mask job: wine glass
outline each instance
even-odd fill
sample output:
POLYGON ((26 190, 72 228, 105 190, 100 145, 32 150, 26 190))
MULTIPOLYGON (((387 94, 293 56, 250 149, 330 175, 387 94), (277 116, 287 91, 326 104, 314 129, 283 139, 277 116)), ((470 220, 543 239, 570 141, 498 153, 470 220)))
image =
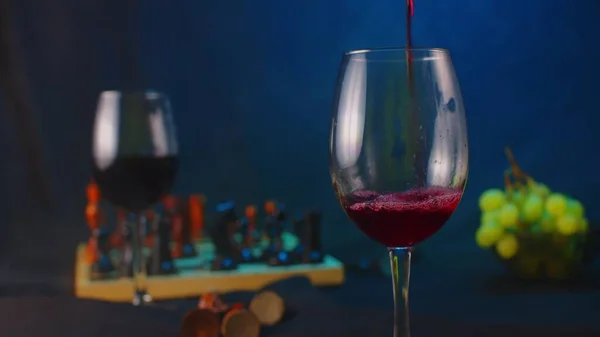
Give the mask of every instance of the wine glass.
POLYGON ((97 108, 93 136, 93 178, 99 187, 104 198, 114 205, 137 215, 138 220, 132 224, 131 240, 133 253, 133 278, 134 288, 133 305, 149 304, 153 300, 147 291, 146 259, 144 253, 144 242, 146 227, 145 210, 157 202, 172 188, 178 167, 178 144, 169 100, 166 95, 155 91, 133 92, 103 91, 100 96, 97 108))
POLYGON ((343 55, 336 89, 330 136, 330 172, 334 189, 345 212, 363 233, 388 248, 393 278, 394 312, 394 337, 408 337, 410 333, 408 295, 412 247, 436 233, 451 216, 461 200, 468 174, 468 143, 464 108, 458 83, 449 52, 442 49, 421 49, 390 48, 348 51, 343 55))

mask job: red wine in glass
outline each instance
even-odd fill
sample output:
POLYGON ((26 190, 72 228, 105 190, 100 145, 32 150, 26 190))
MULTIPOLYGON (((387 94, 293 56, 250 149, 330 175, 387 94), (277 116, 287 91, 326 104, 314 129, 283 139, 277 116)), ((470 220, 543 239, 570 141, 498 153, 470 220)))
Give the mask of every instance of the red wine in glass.
POLYGON ((354 193, 347 202, 342 200, 346 214, 358 227, 361 231, 374 240, 388 247, 411 247, 433 235, 445 224, 459 204, 463 193, 460 189, 441 188, 434 187, 425 189, 417 189, 401 193, 380 194, 365 192, 354 193))
POLYGON ((172 188, 178 167, 178 160, 176 156, 163 156, 157 157, 141 156, 129 156, 117 157, 111 165, 101 170, 96 164, 93 169, 93 176, 104 196, 112 204, 134 213, 138 213, 145 210, 159 201, 172 188))

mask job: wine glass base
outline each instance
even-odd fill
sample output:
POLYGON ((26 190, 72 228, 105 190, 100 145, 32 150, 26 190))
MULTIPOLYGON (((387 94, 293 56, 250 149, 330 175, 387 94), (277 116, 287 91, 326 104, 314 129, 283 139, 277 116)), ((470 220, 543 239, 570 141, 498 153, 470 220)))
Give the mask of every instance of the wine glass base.
POLYGON ((152 297, 144 290, 136 290, 134 294, 134 299, 133 297, 132 304, 135 306, 139 306, 148 305, 152 303, 152 297))

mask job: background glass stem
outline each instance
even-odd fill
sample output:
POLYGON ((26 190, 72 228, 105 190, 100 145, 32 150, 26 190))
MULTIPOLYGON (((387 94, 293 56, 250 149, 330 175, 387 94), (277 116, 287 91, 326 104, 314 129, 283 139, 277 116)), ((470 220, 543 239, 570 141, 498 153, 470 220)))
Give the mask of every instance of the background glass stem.
MULTIPOLYGON (((135 294, 136 297, 142 297, 146 295, 147 289, 147 276, 146 263, 144 253, 144 243, 146 228, 146 217, 143 215, 139 215, 137 221, 133 223, 132 234, 132 241, 133 259, 132 263, 133 271, 133 279, 135 294)), ((134 298, 134 303, 137 299, 144 303, 144 298, 134 298)))

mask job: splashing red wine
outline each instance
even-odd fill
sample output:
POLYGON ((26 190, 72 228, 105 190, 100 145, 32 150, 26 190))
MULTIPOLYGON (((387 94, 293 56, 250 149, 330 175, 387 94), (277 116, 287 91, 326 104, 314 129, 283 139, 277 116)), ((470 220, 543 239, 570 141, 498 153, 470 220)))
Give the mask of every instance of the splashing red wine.
POLYGON ((431 188, 412 190, 404 193, 382 194, 361 191, 352 195, 348 203, 344 208, 349 218, 369 237, 388 247, 410 247, 430 237, 442 227, 450 217, 458 205, 462 197, 462 190, 435 187, 431 188))

